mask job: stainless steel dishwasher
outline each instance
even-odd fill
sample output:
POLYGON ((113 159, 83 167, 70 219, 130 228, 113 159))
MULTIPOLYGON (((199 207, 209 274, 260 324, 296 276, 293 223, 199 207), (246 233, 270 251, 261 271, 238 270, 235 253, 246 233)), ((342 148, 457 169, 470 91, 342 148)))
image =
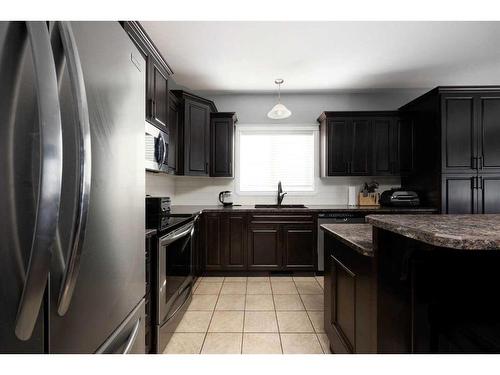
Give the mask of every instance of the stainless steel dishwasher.
POLYGON ((346 224, 361 223, 365 223, 365 213, 347 212, 325 212, 318 214, 318 225, 317 246, 317 250, 318 258, 317 262, 318 266, 318 271, 323 272, 324 270, 324 232, 320 228, 321 225, 326 224, 346 224))

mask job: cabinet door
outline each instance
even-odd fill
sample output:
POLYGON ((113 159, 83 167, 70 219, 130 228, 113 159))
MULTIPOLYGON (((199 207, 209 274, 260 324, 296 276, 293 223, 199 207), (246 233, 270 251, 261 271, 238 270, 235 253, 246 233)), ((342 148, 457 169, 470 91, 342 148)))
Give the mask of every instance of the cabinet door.
POLYGON ((331 254, 329 264, 330 268, 329 273, 329 282, 331 283, 328 289, 331 295, 324 297, 330 299, 329 316, 325 318, 333 331, 339 336, 340 342, 344 345, 333 345, 336 353, 353 353, 355 349, 356 321, 356 274, 339 261, 331 254))
POLYGON ((349 123, 347 119, 341 119, 337 120, 326 120, 326 128, 327 166, 327 176, 337 176, 339 175, 344 176, 348 174, 348 170, 349 152, 350 148, 348 135, 349 131, 349 123))
POLYGON ((495 176, 484 175, 479 177, 478 202, 478 213, 483 214, 500 214, 500 176, 497 175, 495 176))
POLYGON ((221 216, 218 214, 204 214, 205 240, 205 270, 223 270, 223 257, 224 257, 222 245, 222 237, 221 216))
POLYGON ((211 123, 210 135, 211 139, 211 150, 210 171, 210 175, 214 177, 233 177, 233 140, 234 126, 232 118, 212 118, 211 123))
POLYGON ((477 210, 477 192, 475 187, 476 181, 476 176, 471 175, 467 176, 449 176, 443 175, 442 192, 442 212, 448 214, 474 214, 477 210))
POLYGON ((458 94, 450 95, 443 95, 441 104, 442 122, 442 168, 444 173, 475 173, 476 144, 474 111, 474 97, 470 95, 462 95, 458 94))
POLYGON ((353 119, 350 124, 349 139, 351 143, 349 170, 349 175, 370 175, 372 171, 371 169, 372 149, 371 138, 372 140, 371 121, 367 119, 353 119))
POLYGON ((230 214, 225 217, 224 222, 225 235, 224 236, 224 268, 228 270, 246 270, 246 239, 247 241, 246 233, 246 216, 244 215, 230 214))
POLYGON ((279 234, 279 224, 250 224, 248 231, 248 270, 277 270, 281 269, 282 263, 282 257, 279 234))
POLYGON ((283 239, 282 243, 283 247, 283 262, 284 268, 292 270, 294 269, 307 270, 315 270, 316 260, 316 241, 314 225, 304 224, 298 224, 294 225, 282 225, 282 233, 283 239))
POLYGON ((184 160, 185 164, 184 175, 208 175, 209 159, 209 145, 210 109, 208 105, 191 100, 185 98, 184 137, 184 160))
POLYGON ((168 103, 169 99, 168 84, 168 76, 154 59, 150 59, 149 75, 150 89, 149 87, 150 97, 150 115, 149 120, 155 125, 167 129, 168 115, 168 103))
POLYGON ((478 97, 478 124, 478 155, 479 159, 478 164, 479 169, 483 172, 500 172, 500 92, 495 95, 482 95, 478 97))
POLYGON ((373 174, 377 176, 399 174, 398 165, 398 141, 398 120, 395 118, 381 118, 379 119, 374 119, 372 123, 373 129, 373 174))
POLYGON ((415 137, 414 120, 408 116, 405 116, 399 120, 397 126, 397 145, 398 149, 397 154, 397 169, 401 175, 406 175, 411 174, 414 170, 415 166, 414 162, 415 158, 415 137))
POLYGON ((170 169, 171 167, 175 174, 181 172, 180 168, 179 157, 179 148, 179 143, 182 138, 179 137, 180 125, 180 121, 181 115, 179 105, 177 98, 173 95, 169 93, 169 109, 168 114, 169 122, 168 120, 169 138, 168 163, 170 169))

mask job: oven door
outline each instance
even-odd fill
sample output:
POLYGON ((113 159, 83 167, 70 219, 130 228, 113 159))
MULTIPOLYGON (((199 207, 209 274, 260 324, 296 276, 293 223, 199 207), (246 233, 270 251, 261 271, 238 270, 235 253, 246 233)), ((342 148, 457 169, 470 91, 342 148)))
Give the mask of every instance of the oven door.
POLYGON ((159 239, 158 254, 158 284, 157 307, 158 311, 156 324, 162 325, 174 317, 179 310, 185 305, 188 298, 190 297, 194 274, 193 269, 193 251, 192 238, 194 231, 195 220, 192 220, 181 227, 167 234, 159 239))
POLYGON ((169 139, 168 134, 162 131, 156 127, 146 122, 145 127, 145 169, 150 171, 171 173, 172 169, 168 165, 169 139))

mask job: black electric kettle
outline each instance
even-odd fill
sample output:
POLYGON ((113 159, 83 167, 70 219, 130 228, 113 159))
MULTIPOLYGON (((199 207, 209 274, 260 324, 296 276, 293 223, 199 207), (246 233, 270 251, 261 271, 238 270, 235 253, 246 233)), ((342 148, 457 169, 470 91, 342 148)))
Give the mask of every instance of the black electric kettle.
POLYGON ((219 201, 223 204, 224 207, 228 207, 233 205, 232 199, 232 195, 231 191, 223 191, 219 193, 219 198, 218 196, 219 201))

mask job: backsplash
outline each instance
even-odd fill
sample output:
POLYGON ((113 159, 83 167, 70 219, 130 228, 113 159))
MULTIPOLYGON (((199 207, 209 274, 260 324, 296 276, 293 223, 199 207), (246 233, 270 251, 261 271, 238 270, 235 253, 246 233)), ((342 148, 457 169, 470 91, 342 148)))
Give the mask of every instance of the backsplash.
POLYGON ((146 194, 153 196, 168 196, 174 199, 175 189, 175 181, 174 177, 163 173, 158 173, 146 172, 146 194))
MULTIPOLYGON (((166 176, 162 178, 168 186, 174 185, 176 190, 170 195, 172 199, 172 203, 178 205, 213 205, 218 204, 218 195, 220 191, 229 190, 233 192, 233 200, 235 204, 251 205, 257 203, 263 204, 276 203, 276 195, 238 195, 236 191, 236 180, 234 179, 178 176, 178 177, 166 176)), ((292 193, 286 195, 283 204, 294 203, 314 205, 321 204, 347 204, 348 200, 348 185, 354 185, 360 189, 365 181, 370 181, 374 179, 380 183, 379 193, 392 187, 400 187, 400 177, 332 177, 324 179, 316 178, 316 192, 308 194, 299 195, 292 193)), ((161 186, 162 182, 159 179, 153 183, 161 185, 155 185, 156 191, 162 191, 161 186)), ((167 185, 163 191, 172 191, 167 185)), ((286 185, 284 189, 286 192, 286 185)))

